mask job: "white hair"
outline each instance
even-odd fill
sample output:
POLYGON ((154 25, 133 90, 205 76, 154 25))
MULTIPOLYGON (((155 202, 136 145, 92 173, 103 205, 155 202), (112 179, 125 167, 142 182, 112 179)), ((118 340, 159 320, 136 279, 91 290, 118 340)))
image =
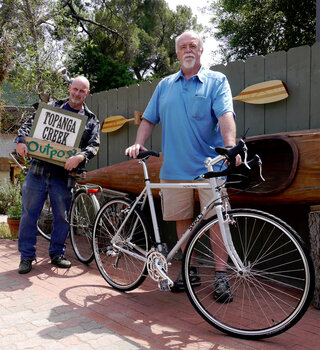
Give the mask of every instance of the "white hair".
POLYGON ((197 33, 197 32, 190 30, 184 32, 175 38, 175 50, 177 54, 178 48, 178 42, 182 36, 182 35, 186 34, 190 34, 195 37, 199 39, 200 50, 201 49, 203 49, 203 40, 199 33, 197 33))

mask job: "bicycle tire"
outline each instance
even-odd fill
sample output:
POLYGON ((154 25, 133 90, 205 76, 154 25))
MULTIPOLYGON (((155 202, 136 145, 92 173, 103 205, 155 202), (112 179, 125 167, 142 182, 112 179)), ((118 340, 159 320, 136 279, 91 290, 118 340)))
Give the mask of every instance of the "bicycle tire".
POLYGON ((72 202, 71 206, 69 219, 70 221, 70 238, 73 249, 78 260, 85 264, 89 264, 93 260, 94 256, 92 246, 92 240, 93 228, 95 217, 99 210, 99 203, 94 194, 88 194, 85 189, 79 189, 76 193, 72 202))
POLYGON ((37 222, 37 227, 39 234, 49 241, 51 240, 51 233, 53 229, 53 217, 50 199, 49 196, 48 196, 44 203, 41 213, 37 222))
POLYGON ((109 200, 103 205, 97 215, 94 226, 93 239, 93 248, 96 264, 103 278, 114 288, 121 291, 129 291, 138 287, 145 279, 147 275, 147 262, 140 260, 136 257, 127 253, 131 252, 140 256, 144 256, 141 250, 148 251, 150 246, 148 223, 143 213, 139 208, 135 208, 125 225, 124 230, 117 240, 117 245, 128 250, 128 252, 119 250, 111 245, 111 240, 124 220, 127 212, 132 202, 126 198, 117 197, 109 200))
POLYGON ((314 286, 314 270, 312 260, 302 240, 294 230, 280 219, 270 214, 252 209, 235 209, 228 213, 233 221, 230 227, 233 243, 238 254, 246 268, 242 274, 238 273, 230 258, 227 263, 227 272, 232 293, 233 301, 226 303, 219 303, 214 298, 214 258, 211 248, 211 244, 223 244, 220 238, 208 234, 210 228, 214 231, 218 223, 217 215, 204 221, 188 241, 183 260, 183 276, 188 297, 197 311, 209 324, 230 335, 248 339, 255 339, 271 337, 286 331, 300 320, 308 308, 313 296, 314 286), (201 286, 192 287, 189 278, 190 267, 192 263, 197 266, 201 281, 201 286))

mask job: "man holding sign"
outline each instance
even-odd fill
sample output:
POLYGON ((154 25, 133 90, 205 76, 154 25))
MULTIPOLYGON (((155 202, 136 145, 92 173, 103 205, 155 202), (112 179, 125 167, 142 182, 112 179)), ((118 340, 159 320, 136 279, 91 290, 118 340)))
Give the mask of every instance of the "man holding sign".
MULTIPOLYGON (((21 257, 19 268, 19 273, 24 274, 30 272, 32 268, 32 261, 36 260, 36 249, 37 221, 40 215, 45 199, 49 194, 53 213, 53 229, 50 242, 49 253, 52 264, 62 268, 69 268, 72 264, 65 256, 65 242, 69 232, 68 214, 70 209, 72 197, 72 189, 76 181, 70 172, 76 169, 84 167, 87 162, 97 154, 100 143, 100 125, 98 119, 87 107, 84 102, 86 98, 90 93, 90 83, 85 77, 79 76, 69 86, 69 99, 50 102, 49 106, 57 107, 70 112, 78 114, 76 119, 82 118, 86 121, 84 130, 80 136, 79 152, 68 157, 64 163, 58 164, 41 159, 33 158, 27 175, 24 181, 22 192, 23 205, 20 225, 18 246, 21 257)), ((75 129, 75 121, 71 118, 64 118, 46 112, 44 122, 45 126, 42 132, 42 138, 48 142, 54 142, 65 144, 68 137, 75 129)), ((18 136, 15 140, 17 153, 24 157, 32 154, 28 148, 26 140, 31 130, 37 129, 34 124, 35 114, 23 124, 18 132, 18 136)))

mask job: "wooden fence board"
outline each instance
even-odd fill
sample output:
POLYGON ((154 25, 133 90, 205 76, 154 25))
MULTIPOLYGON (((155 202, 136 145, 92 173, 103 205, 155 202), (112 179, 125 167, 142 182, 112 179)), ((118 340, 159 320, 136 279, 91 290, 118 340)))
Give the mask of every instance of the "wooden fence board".
MULTIPOLYGON (((155 87, 149 82, 144 82, 139 85, 139 110, 144 111, 151 97, 155 87)), ((151 142, 152 138, 149 138, 145 144, 145 147, 149 149, 151 149, 151 142)))
MULTIPOLYGON (((134 111, 140 111, 139 96, 140 89, 138 84, 136 84, 134 85, 129 86, 128 93, 128 118, 133 118, 134 116, 134 111)), ((128 142, 127 146, 134 144, 136 138, 136 134, 139 126, 134 124, 134 122, 130 122, 128 126, 128 142)))
MULTIPOLYGON (((161 142, 162 128, 161 124, 157 124, 159 125, 156 125, 152 134, 151 141, 151 147, 152 149, 157 151, 161 151, 161 142)), ((161 80, 162 79, 157 79, 153 81, 152 80, 151 87, 152 93, 153 93, 156 87, 161 80)), ((151 99, 151 96, 150 97, 151 99)))
MULTIPOLYGON (((286 130, 286 107, 287 101, 283 100, 274 103, 266 104, 265 107, 265 134, 281 132, 286 130)), ((265 57, 265 81, 274 80, 281 80, 286 84, 286 52, 282 51, 270 54, 265 57)))
MULTIPOLYGON (((243 61, 236 61, 227 65, 226 68, 225 73, 228 79, 232 92, 233 97, 237 96, 245 87, 245 81, 244 83, 245 73, 245 65, 243 61)), ((245 104, 240 101, 234 101, 234 110, 236 115, 237 137, 243 137, 245 132, 245 104)))
MULTIPOLYGON (((99 101, 101 93, 97 93, 95 94, 87 96, 86 103, 91 111, 97 116, 101 124, 101 120, 99 115, 99 111, 100 105, 99 101)), ((100 164, 99 160, 101 149, 101 145, 97 156, 90 160, 86 167, 88 171, 93 170, 97 168, 99 168, 100 164)))
MULTIPOLYGON (((118 163, 127 159, 124 153, 127 143, 128 126, 126 123, 123 127, 113 132, 108 134, 108 145, 109 161, 110 165, 118 163)), ((109 110, 109 115, 119 115, 128 116, 127 104, 128 90, 127 86, 119 89, 112 92, 112 94, 117 95, 117 103, 116 108, 112 110, 112 114, 109 110)), ((109 101, 110 96, 108 96, 109 101)))
POLYGON ((310 103, 310 46, 302 46, 296 48, 290 49, 287 54, 287 83, 289 88, 290 94, 287 100, 287 131, 304 130, 309 129, 310 103))
MULTIPOLYGON (((116 145, 117 143, 117 139, 120 135, 121 131, 119 130, 114 132, 106 134, 108 142, 107 142, 108 164, 108 165, 112 165, 116 163, 116 159, 115 155, 119 154, 119 150, 116 145)), ((108 113, 107 117, 118 115, 118 91, 117 89, 113 89, 108 91, 107 95, 108 113)))
POLYGON ((311 51, 311 82, 310 103, 310 129, 320 128, 320 89, 320 42, 318 42, 312 46, 311 51))
MULTIPOLYGON (((248 130, 247 136, 250 136, 264 134, 264 127, 265 123, 264 118, 264 105, 259 105, 245 104, 245 130, 248 130)), ((256 56, 248 59, 245 63, 245 87, 247 87, 254 84, 259 83, 264 81, 264 57, 260 56, 256 56)))

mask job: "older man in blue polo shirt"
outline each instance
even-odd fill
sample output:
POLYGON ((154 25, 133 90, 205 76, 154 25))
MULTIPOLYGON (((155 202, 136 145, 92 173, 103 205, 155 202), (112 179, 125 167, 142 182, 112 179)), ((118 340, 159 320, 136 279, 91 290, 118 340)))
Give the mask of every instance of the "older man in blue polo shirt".
MULTIPOLYGON (((137 133, 135 144, 126 149, 126 154, 135 158, 141 150, 145 150, 144 144, 151 134, 155 124, 162 123, 162 142, 163 162, 160 172, 160 179, 164 182, 181 181, 185 182, 191 181, 200 174, 207 172, 203 161, 207 157, 212 157, 216 155, 214 149, 219 146, 235 146, 236 132, 235 118, 230 87, 226 77, 221 73, 205 69, 201 64, 201 56, 203 52, 203 44, 199 35, 192 31, 186 31, 176 38, 176 53, 181 65, 180 71, 163 79, 158 85, 143 115, 143 119, 137 133)), ((162 195, 164 220, 176 221, 176 227, 179 239, 192 223, 194 195, 192 189, 162 189, 162 195)), ((226 269, 227 253, 216 244, 212 249, 216 257, 216 271, 214 287, 216 301, 223 302, 232 302, 232 295, 226 269)), ((202 207, 208 203, 211 198, 210 191, 202 189, 199 193, 200 203, 202 207)), ((184 290, 183 280, 180 273, 171 290, 177 292, 184 290)), ((200 277, 195 266, 191 271, 194 285, 200 285, 200 277)))

